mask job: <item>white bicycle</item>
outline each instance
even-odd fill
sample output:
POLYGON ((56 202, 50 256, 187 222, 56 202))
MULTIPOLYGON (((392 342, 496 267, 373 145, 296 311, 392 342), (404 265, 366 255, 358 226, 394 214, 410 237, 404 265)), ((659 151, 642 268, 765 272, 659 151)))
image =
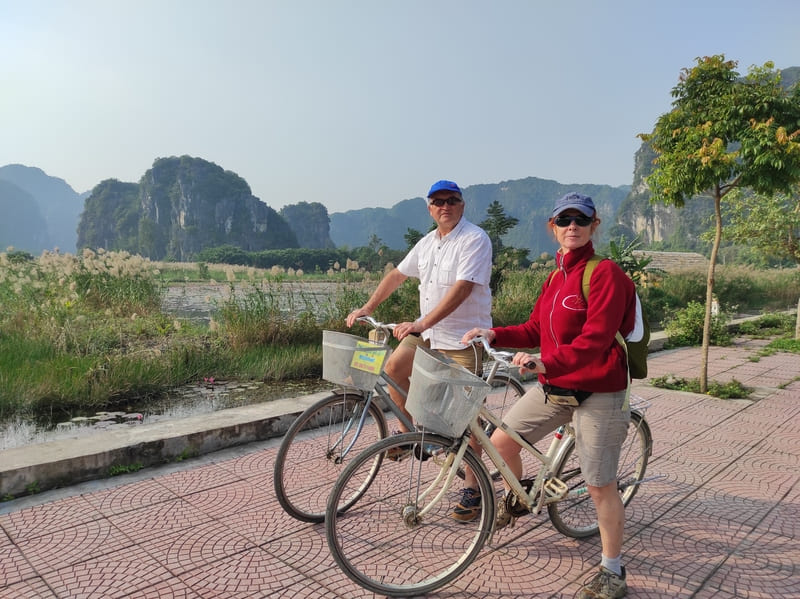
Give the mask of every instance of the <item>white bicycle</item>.
MULTIPOLYGON (((352 459, 339 476, 328 500, 325 523, 328 543, 335 561, 354 582, 371 591, 390 596, 423 595, 447 584, 468 568, 493 533, 496 513, 494 484, 487 465, 468 446, 471 436, 479 441, 484 453, 511 487, 505 508, 514 516, 541 512, 546 506, 551 523, 564 535, 581 539, 598 533, 597 516, 580 468, 572 425, 559 427, 546 451, 540 451, 502 423, 500 419, 482 404, 483 382, 477 376, 463 384, 469 372, 442 362, 431 352, 417 351, 407 407, 423 430, 379 440, 352 459), (535 478, 518 481, 490 442, 486 430, 486 422, 507 432, 539 466, 535 478), (450 517, 461 496, 453 484, 464 464, 475 473, 481 498, 480 517, 466 524, 450 517), (385 453, 399 446, 413 446, 418 449, 402 462, 384 460, 385 453), (380 471, 370 475, 375 462, 383 460, 380 471), (441 434, 447 426, 458 433, 441 434), (469 403, 468 412, 460 407, 469 403)), ((641 405, 632 406, 628 434, 621 451, 618 473, 618 488, 624 505, 632 500, 644 478, 652 446, 652 436, 641 405)), ((483 339, 486 349, 498 361, 506 361, 511 354, 493 351, 483 339)))

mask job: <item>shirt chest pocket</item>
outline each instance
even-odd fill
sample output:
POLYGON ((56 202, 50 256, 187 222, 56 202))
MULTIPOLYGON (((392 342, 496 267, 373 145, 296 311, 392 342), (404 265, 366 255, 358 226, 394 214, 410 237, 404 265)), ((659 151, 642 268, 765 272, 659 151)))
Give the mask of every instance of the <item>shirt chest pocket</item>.
POLYGON ((421 276, 421 280, 425 283, 432 283, 442 287, 450 287, 456 282, 457 266, 457 260, 440 254, 429 258, 420 259, 418 263, 418 269, 421 276))

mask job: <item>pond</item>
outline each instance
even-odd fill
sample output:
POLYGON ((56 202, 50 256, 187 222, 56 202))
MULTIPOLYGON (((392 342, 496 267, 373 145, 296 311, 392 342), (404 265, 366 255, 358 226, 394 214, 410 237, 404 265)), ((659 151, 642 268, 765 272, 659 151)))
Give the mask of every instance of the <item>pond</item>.
POLYGON ((215 411, 279 399, 302 396, 333 388, 332 384, 323 380, 316 379, 300 381, 285 381, 278 383, 222 381, 205 381, 175 389, 159 397, 118 406, 118 410, 78 414, 71 417, 60 418, 54 414, 51 418, 38 421, 17 420, 0 423, 0 450, 44 442, 82 437, 103 431, 189 417, 215 411))
MULTIPOLYGON (((237 284, 232 287, 229 283, 186 283, 170 285, 165 293, 162 304, 164 311, 182 318, 207 322, 220 305, 231 298, 231 293, 236 298, 241 298, 254 291, 251 284, 237 284)), ((293 281, 282 284, 271 285, 268 289, 260 288, 266 294, 277 294, 280 307, 286 311, 295 307, 318 306, 326 303, 337 290, 337 284, 323 281, 293 281)))
MULTIPOLYGON (((17 421, 0 422, 0 450, 43 442, 73 438, 101 431, 187 417, 245 405, 301 396, 332 388, 332 383, 318 379, 274 383, 207 380, 166 392, 160 397, 127 404, 114 411, 76 414, 62 418, 56 415, 37 421, 17 421)), ((187 319, 208 322, 219 305, 230 298, 232 293, 241 298, 253 289, 248 285, 238 285, 233 288, 228 283, 186 283, 170 286, 164 295, 163 308, 166 313, 187 319)), ((280 300, 288 309, 293 305, 318 305, 325 302, 336 289, 335 284, 323 282, 291 282, 283 286, 285 293, 280 300)))

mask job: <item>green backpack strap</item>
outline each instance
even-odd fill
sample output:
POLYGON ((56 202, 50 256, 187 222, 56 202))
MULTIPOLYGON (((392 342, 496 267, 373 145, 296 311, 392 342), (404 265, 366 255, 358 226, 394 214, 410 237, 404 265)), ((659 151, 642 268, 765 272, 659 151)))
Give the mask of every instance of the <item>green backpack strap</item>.
MULTIPOLYGON (((583 274, 582 283, 582 289, 584 298, 588 305, 588 301, 590 289, 590 279, 593 271, 599 262, 607 258, 597 254, 595 254, 588 260, 583 274)), ((615 338, 624 349, 627 356, 628 350, 625 340, 619 331, 617 331, 615 338)))

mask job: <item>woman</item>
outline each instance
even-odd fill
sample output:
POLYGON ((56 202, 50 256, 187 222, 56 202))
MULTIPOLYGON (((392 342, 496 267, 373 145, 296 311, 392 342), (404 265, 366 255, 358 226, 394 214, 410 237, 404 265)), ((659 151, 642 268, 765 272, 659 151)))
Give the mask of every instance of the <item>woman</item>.
MULTIPOLYGON (((503 422, 533 444, 563 424, 574 421, 577 448, 588 489, 597 511, 602 549, 602 561, 598 572, 580 591, 578 598, 618 598, 626 595, 625 569, 620 565, 624 523, 624 508, 617 490, 616 473, 621 446, 626 436, 630 414, 627 399, 629 381, 625 349, 614 339, 618 330, 624 337, 632 331, 635 321, 635 286, 629 277, 611 260, 602 260, 592 272, 588 302, 583 298, 582 277, 587 261, 595 254, 591 238, 600 223, 592 198, 578 193, 569 193, 556 201, 548 225, 560 247, 556 256, 557 269, 545 282, 528 321, 520 325, 470 330, 461 341, 465 343, 480 334, 499 347, 540 348, 541 358, 525 352, 517 352, 512 360, 522 374, 532 371, 538 373, 539 384, 530 389, 509 411, 503 422)), ((522 478, 521 447, 499 428, 493 433, 491 440, 517 477, 522 478)), ((505 500, 498 505, 497 528, 513 521, 505 509, 505 500)))

